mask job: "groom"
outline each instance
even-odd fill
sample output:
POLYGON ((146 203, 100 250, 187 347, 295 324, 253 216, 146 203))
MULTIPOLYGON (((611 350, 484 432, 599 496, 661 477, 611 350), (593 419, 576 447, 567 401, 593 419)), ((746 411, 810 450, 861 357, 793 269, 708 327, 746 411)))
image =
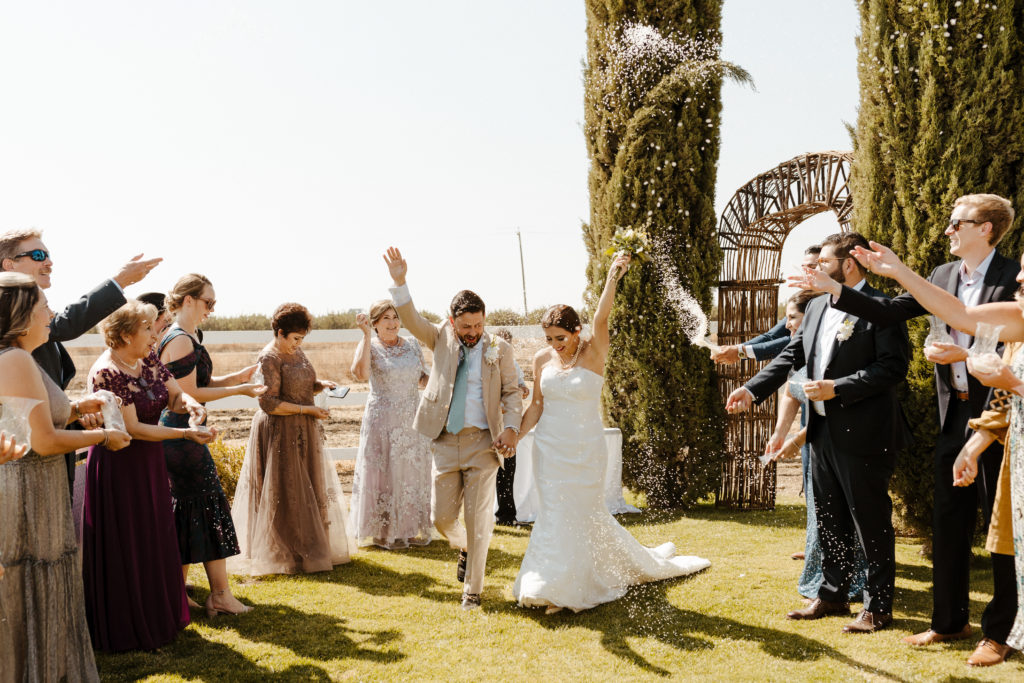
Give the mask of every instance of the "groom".
POLYGON ((436 528, 447 538, 451 546, 460 550, 457 579, 464 582, 462 605, 467 611, 480 606, 488 547, 494 524, 495 483, 498 468, 506 457, 514 457, 518 437, 522 406, 512 347, 502 339, 484 333, 485 305, 478 295, 468 290, 460 291, 451 302, 448 321, 435 326, 417 313, 406 285, 407 264, 399 250, 391 246, 384 257, 394 284, 391 295, 403 326, 433 352, 432 370, 415 418, 413 428, 432 439, 433 473, 432 516, 436 528), (459 522, 459 507, 464 505, 465 530, 459 522))
MULTIPOLYGON (((895 575, 895 540, 888 487, 898 451, 908 444, 910 435, 895 392, 907 373, 910 352, 906 326, 903 322, 882 326, 845 314, 832 306, 829 297, 819 297, 808 304, 803 322, 788 346, 776 359, 728 397, 727 408, 730 412, 746 411, 752 400, 764 401, 786 382, 789 371, 806 366, 808 381, 803 388, 814 410, 808 411, 807 437, 812 457, 812 480, 822 551, 823 580, 816 599, 806 608, 788 613, 790 619, 816 619, 833 614, 849 614, 848 589, 855 565, 854 543, 859 543, 869 564, 864 606, 857 619, 843 628, 844 633, 869 633, 886 627, 891 623, 895 575)), ((871 296, 885 296, 865 283, 865 269, 848 254, 856 246, 867 246, 867 241, 857 233, 834 234, 823 241, 818 267, 835 280, 871 296)))

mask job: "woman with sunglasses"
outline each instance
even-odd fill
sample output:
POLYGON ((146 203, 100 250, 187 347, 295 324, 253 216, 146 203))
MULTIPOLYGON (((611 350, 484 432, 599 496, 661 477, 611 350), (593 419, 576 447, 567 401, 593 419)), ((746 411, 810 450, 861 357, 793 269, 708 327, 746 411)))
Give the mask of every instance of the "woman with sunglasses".
MULTIPOLYGON (((204 605, 209 617, 219 614, 237 615, 252 610, 232 596, 227 574, 226 558, 238 554, 239 548, 230 508, 208 446, 183 439, 165 441, 164 452, 171 481, 171 492, 183 572, 186 578, 190 564, 203 563, 211 591, 204 605)), ((164 300, 168 311, 176 319, 163 336, 158 348, 161 360, 187 393, 203 403, 234 395, 260 396, 266 389, 261 385, 247 383, 252 376, 256 365, 231 374, 214 377, 211 357, 201 342, 200 324, 215 310, 215 291, 209 279, 199 274, 188 274, 179 279, 164 300)), ((161 425, 178 428, 189 426, 189 415, 184 411, 169 408, 161 416, 161 425)), ((200 607, 190 599, 190 607, 200 607)))
POLYGON ((87 626, 77 545, 68 495, 64 459, 56 455, 104 442, 112 450, 125 447, 130 441, 127 433, 109 428, 73 431, 63 429, 81 414, 99 411, 101 401, 92 396, 72 404, 54 382, 42 373, 30 353, 48 339, 51 313, 45 296, 32 277, 21 273, 0 273, 0 396, 37 400, 29 414, 31 450, 14 444, 7 434, 0 438, 0 605, 0 680, 25 681, 76 680, 97 681, 98 677, 87 626))
POLYGON ((133 442, 123 451, 115 454, 102 445, 91 448, 88 457, 82 528, 83 572, 90 631, 94 648, 105 651, 152 650, 169 643, 190 621, 182 574, 162 441, 184 438, 205 445, 216 435, 208 430, 191 427, 172 428, 157 424, 164 406, 188 411, 202 421, 206 409, 185 393, 153 352, 157 312, 154 306, 131 300, 106 319, 101 327, 108 348, 90 369, 90 388, 111 391, 121 404, 121 414, 133 442))

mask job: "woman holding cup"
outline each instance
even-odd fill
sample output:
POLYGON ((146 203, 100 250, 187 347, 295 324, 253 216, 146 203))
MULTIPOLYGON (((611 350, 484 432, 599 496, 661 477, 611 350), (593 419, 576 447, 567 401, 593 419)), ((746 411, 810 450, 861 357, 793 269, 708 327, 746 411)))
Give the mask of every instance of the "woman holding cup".
MULTIPOLYGON (((203 563, 210 588, 210 594, 204 606, 209 616, 242 614, 252 609, 233 598, 227 576, 226 558, 238 554, 239 548, 230 508, 208 446, 184 438, 164 442, 164 452, 171 484, 171 493, 183 574, 187 578, 189 564, 203 563)), ((161 361, 186 393, 203 403, 234 395, 257 397, 267 389, 261 385, 248 383, 256 366, 251 366, 224 376, 213 376, 213 364, 209 353, 201 343, 199 326, 213 312, 216 301, 212 283, 202 274, 189 274, 180 278, 165 298, 166 311, 176 319, 165 333, 158 348, 161 361)), ((196 423, 185 410, 173 410, 170 406, 162 412, 160 424, 168 427, 183 428, 192 425, 205 430, 205 420, 196 423)), ((189 598, 190 607, 200 607, 189 598)))
MULTIPOLYGON (((65 459, 52 456, 103 443, 111 450, 122 449, 131 441, 127 433, 106 428, 77 431, 63 429, 71 422, 99 410, 101 400, 91 397, 72 403, 34 362, 30 352, 48 339, 51 314, 45 296, 30 276, 18 273, 0 273, 0 396, 21 398, 33 403, 27 418, 30 431, 28 442, 15 443, 14 434, 5 434, 0 444, 0 539, 0 574, 0 670, 13 680, 99 680, 88 633, 78 552, 67 489, 65 459)), ((6 404, 3 412, 14 411, 13 403, 6 404)))

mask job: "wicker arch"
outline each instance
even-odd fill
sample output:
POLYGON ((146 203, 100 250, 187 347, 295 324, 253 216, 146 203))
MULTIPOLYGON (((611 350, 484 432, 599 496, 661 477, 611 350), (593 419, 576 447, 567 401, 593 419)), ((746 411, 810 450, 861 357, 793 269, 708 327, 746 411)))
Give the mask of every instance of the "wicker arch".
MULTIPOLYGON (((852 202, 848 180, 853 153, 832 151, 801 155, 757 176, 736 192, 720 217, 719 242, 724 254, 718 293, 718 339, 720 344, 735 344, 767 331, 776 323, 782 247, 792 229, 811 216, 827 211, 834 211, 843 232, 850 229, 852 202)), ((776 466, 763 467, 757 460, 774 427, 777 401, 773 397, 744 414, 728 416, 722 476, 716 504, 741 509, 773 509, 775 504, 776 466)), ((757 372, 762 365, 751 359, 729 366, 719 366, 719 386, 723 399, 757 372)))

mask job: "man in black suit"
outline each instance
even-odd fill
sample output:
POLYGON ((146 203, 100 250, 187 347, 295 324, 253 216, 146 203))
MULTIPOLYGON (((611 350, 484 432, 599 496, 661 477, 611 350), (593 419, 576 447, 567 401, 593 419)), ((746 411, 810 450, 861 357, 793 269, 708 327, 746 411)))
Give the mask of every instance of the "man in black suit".
MULTIPOLYGON (((823 581, 816 599, 806 608, 788 613, 790 619, 815 619, 834 614, 849 614, 848 590, 855 566, 855 542, 860 544, 869 565, 863 609, 856 620, 842 628, 845 633, 866 633, 885 628, 891 623, 895 575, 895 540, 888 487, 898 451, 909 443, 910 434, 897 397, 897 387, 905 378, 911 353, 904 323, 882 326, 842 313, 830 305, 829 297, 819 297, 808 304, 803 323, 788 346, 776 359, 728 397, 726 408, 732 413, 748 409, 752 401, 764 401, 786 382, 790 371, 806 366, 808 380, 803 387, 812 407, 808 417, 807 438, 812 453, 812 478, 822 552, 823 581)), ((848 253, 855 245, 867 246, 867 241, 857 233, 833 234, 823 241, 818 267, 836 280, 874 296, 884 296, 864 281, 865 269, 848 253)))
MULTIPOLYGON (((125 264, 117 274, 55 315, 51 322, 49 340, 34 351, 33 356, 40 367, 62 389, 66 389, 75 375, 76 369, 69 354, 62 343, 81 336, 126 302, 124 288, 143 279, 162 259, 141 260, 141 253, 125 264)), ((34 230, 15 230, 0 234, 0 270, 21 272, 32 276, 43 290, 50 288, 53 262, 49 251, 41 239, 41 232, 34 230)), ((75 453, 65 455, 68 469, 69 495, 74 491, 75 453)))
MULTIPOLYGON (((929 630, 904 638, 905 643, 917 646, 970 637, 969 610, 969 584, 974 532, 979 502, 986 524, 991 515, 1004 447, 996 441, 979 457, 977 482, 965 487, 953 485, 953 465, 969 435, 968 420, 979 416, 991 399, 991 390, 981 384, 966 370, 966 348, 973 342, 970 336, 952 329, 954 343, 926 347, 925 357, 934 362, 940 428, 934 455, 935 470, 933 524, 933 611, 929 630)), ((1015 212, 1007 199, 991 194, 974 194, 957 198, 945 233, 950 241, 949 252, 960 259, 935 268, 927 280, 958 297, 967 306, 1013 300, 1021 265, 997 252, 996 247, 1011 226, 1015 212)), ((1005 654, 1006 640, 1014 621, 1018 603, 1013 555, 992 554, 994 594, 982 615, 981 623, 984 639, 970 662, 992 660, 992 652, 1005 654), (992 641, 1000 647, 992 648, 984 640, 992 641)), ((891 324, 929 313, 909 292, 891 299, 871 297, 817 275, 811 288, 832 294, 835 308, 880 324, 891 324)))

